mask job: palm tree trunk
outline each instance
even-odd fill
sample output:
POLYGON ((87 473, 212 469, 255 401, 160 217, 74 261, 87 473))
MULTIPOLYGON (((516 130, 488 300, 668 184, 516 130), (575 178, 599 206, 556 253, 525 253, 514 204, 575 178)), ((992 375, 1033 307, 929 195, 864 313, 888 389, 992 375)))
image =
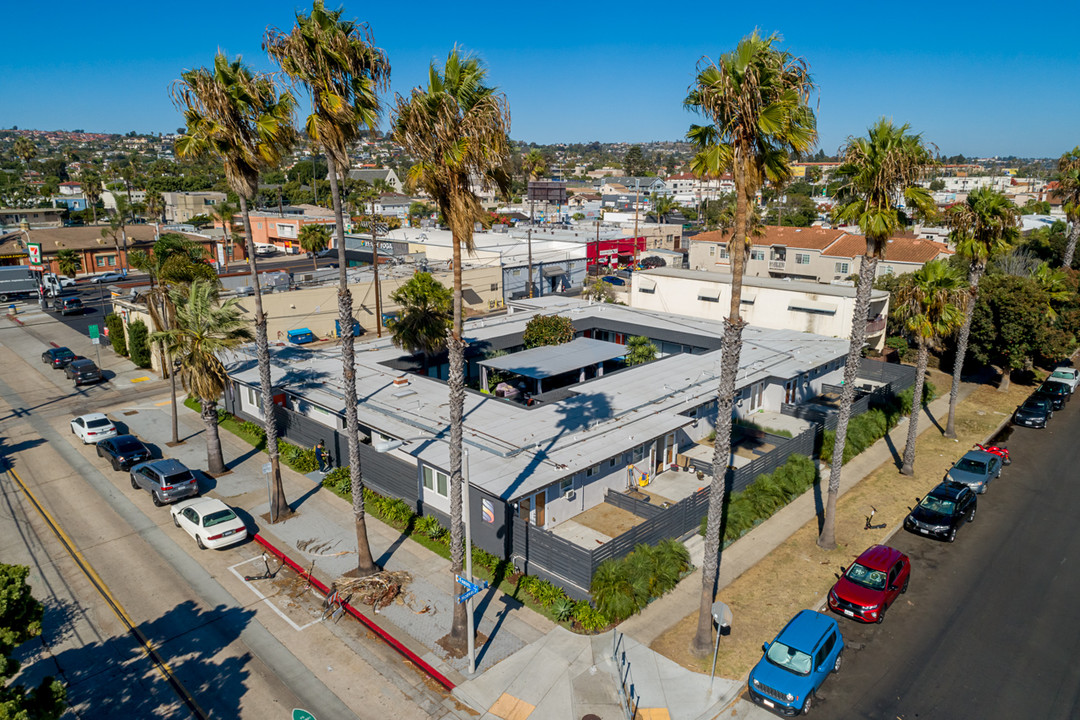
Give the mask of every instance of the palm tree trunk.
POLYGON ((208 473, 213 476, 224 474, 227 469, 223 457, 218 425, 217 404, 216 400, 201 398, 201 415, 207 431, 206 441, 208 473))
POLYGON ((256 340, 256 351, 260 382, 260 398, 263 412, 268 454, 270 459, 272 482, 269 516, 271 524, 276 523, 292 512, 285 497, 280 471, 280 465, 277 441, 276 408, 273 398, 267 331, 267 319, 263 310, 261 292, 257 272, 257 261, 254 248, 249 211, 246 198, 241 194, 239 200, 246 237, 245 239, 254 293, 256 340))
MULTIPOLYGON (((452 241, 453 249, 453 274, 454 282, 453 323, 448 339, 448 351, 449 369, 448 384, 450 404, 450 464, 451 566, 452 586, 456 588, 456 582, 452 579, 463 572, 464 552, 472 550, 464 548, 464 529, 462 515, 462 447, 464 391, 464 347, 463 338, 461 249, 459 239, 455 233, 452 241)), ((451 628, 445 644, 464 653, 467 643, 467 613, 465 603, 455 603, 451 628)))
POLYGON ((854 399, 855 383, 861 360, 861 352, 865 339, 869 305, 878 260, 871 257, 869 250, 862 257, 860 267, 850 344, 845 366, 844 377, 829 479, 824 521, 817 543, 822 548, 828 550, 835 549, 835 515, 841 477, 846 436, 854 399))
POLYGON ((347 283, 343 219, 337 169, 333 154, 326 152, 332 200, 336 223, 335 232, 338 252, 339 288, 338 292, 339 340, 342 356, 349 465, 355 530, 358 548, 356 574, 361 577, 372 574, 377 570, 372 555, 366 527, 366 516, 364 502, 364 489, 359 446, 360 446, 357 407, 354 336, 354 322, 352 310, 352 296, 347 283))
POLYGON ((375 292, 376 318, 376 329, 377 337, 381 339, 381 333, 383 325, 381 307, 381 291, 379 277, 379 254, 377 244, 377 238, 375 222, 375 216, 376 196, 372 196, 372 209, 370 219, 370 223, 372 235, 373 269, 374 288, 375 292))
POLYGON ((172 436, 171 446, 180 444, 178 433, 178 410, 176 380, 174 369, 172 366, 172 359, 163 356, 163 362, 167 361, 170 365, 168 372, 170 379, 171 422, 172 436))
POLYGON ((1009 391, 1011 387, 1011 368, 1006 361, 1002 366, 1002 376, 999 384, 998 391, 1003 393, 1009 391))
POLYGON ((912 405, 908 427, 907 438, 903 458, 901 473, 909 476, 914 474, 914 464, 916 452, 916 443, 918 431, 918 422, 922 407, 922 400, 925 376, 928 360, 928 346, 925 338, 919 337, 918 342, 917 370, 912 397, 912 405))
POLYGON ((1080 233, 1080 218, 1077 218, 1072 221, 1065 252, 1062 263, 1062 267, 1066 269, 1071 269, 1074 255, 1080 233))
POLYGON ((972 264, 969 270, 968 276, 970 288, 968 300, 965 309, 965 318, 959 333, 954 364, 950 394, 949 410, 945 434, 945 438, 956 439, 955 424, 955 416, 961 379, 962 369, 966 358, 966 354, 969 341, 972 320, 977 301, 978 287, 985 266, 972 264))
MULTIPOLYGON (((697 629, 691 644, 691 650, 700 657, 706 656, 712 648, 712 618, 711 607, 714 602, 720 562, 723 523, 727 484, 727 471, 730 460, 733 401, 741 348, 741 333, 745 324, 740 315, 742 282, 745 263, 744 249, 747 235, 747 217, 751 195, 744 189, 737 195, 735 229, 729 252, 732 265, 731 299, 729 309, 729 316, 725 319, 722 346, 720 382, 718 386, 713 461, 713 476, 711 480, 702 571, 702 585, 697 629)), ((741 187, 745 188, 746 178, 741 178, 741 187)))

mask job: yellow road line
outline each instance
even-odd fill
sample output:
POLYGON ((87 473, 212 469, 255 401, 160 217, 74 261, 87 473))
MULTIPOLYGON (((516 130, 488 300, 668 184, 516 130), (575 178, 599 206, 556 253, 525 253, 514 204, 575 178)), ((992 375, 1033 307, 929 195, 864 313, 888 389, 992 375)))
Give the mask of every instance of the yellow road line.
POLYGON ((144 376, 145 377, 135 378, 130 380, 130 382, 135 383, 147 381, 149 380, 149 378, 144 376))
POLYGON ((155 407, 159 407, 171 404, 171 400, 166 400, 164 401, 155 403, 154 405, 155 407))
POLYGON ((42 505, 13 468, 8 468, 7 471, 48 525, 80 569, 103 598, 121 622, 140 645, 147 656, 185 704, 199 720, 209 720, 209 716, 201 708, 196 701, 184 687, 150 641, 135 624, 121 604, 113 595, 107 586, 52 515, 42 505))

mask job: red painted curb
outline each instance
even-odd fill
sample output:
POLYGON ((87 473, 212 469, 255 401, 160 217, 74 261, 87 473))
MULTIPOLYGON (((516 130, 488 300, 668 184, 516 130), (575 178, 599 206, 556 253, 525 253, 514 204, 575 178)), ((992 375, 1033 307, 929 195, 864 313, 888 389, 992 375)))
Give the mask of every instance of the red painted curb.
MULTIPOLYGON (((398 652, 447 689, 453 691, 455 684, 370 619, 359 612, 347 602, 343 606, 346 611, 398 652)), ((314 586, 326 596, 330 593, 330 589, 324 584, 297 564, 258 533, 254 533, 254 539, 314 586)))

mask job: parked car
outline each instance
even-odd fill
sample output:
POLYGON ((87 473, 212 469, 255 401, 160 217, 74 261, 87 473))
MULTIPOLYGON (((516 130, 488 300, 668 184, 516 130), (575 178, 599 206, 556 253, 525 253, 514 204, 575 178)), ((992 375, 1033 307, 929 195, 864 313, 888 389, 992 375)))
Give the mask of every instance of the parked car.
POLYGON ((114 272, 110 271, 94 277, 91 281, 96 284, 108 283, 121 281, 125 279, 126 275, 120 272, 114 272))
POLYGON ((1049 400, 1053 410, 1062 410, 1071 393, 1066 384, 1048 380, 1042 383, 1034 395, 1037 398, 1049 400))
POLYGON ((246 539, 248 534, 245 524, 228 505, 217 499, 205 497, 181 501, 170 509, 174 524, 192 536, 200 549, 216 549, 237 543, 246 539))
POLYGON ((73 380, 76 387, 80 385, 88 383, 99 382, 104 379, 101 371, 91 359, 80 358, 72 361, 65 368, 65 374, 67 378, 73 380))
POLYGON ((152 455, 149 449, 136 437, 132 435, 118 435, 118 436, 100 441, 96 447, 98 456, 108 459, 114 471, 126 470, 134 465, 151 459, 152 455))
POLYGON ((838 580, 828 594, 828 607, 836 613, 865 622, 882 623, 886 611, 899 595, 907 591, 911 570, 909 557, 898 550, 884 545, 874 545, 863 552, 838 580))
POLYGON ((1071 393, 1075 392, 1078 384, 1080 384, 1080 370, 1069 367, 1059 367, 1052 372, 1048 380, 1065 384, 1069 387, 1071 393))
POLYGON ((77 297, 68 297, 57 300, 56 310, 62 315, 83 314, 84 308, 81 299, 77 297))
POLYGON ((66 347, 54 347, 46 350, 41 357, 43 363, 50 364, 54 369, 63 368, 78 357, 73 351, 66 347))
POLYGON ((84 444, 95 443, 105 439, 114 437, 118 434, 115 425, 103 413, 91 413, 74 418, 70 424, 72 433, 81 439, 84 444))
POLYGON ((809 712, 816 692, 830 673, 840 671, 844 644, 836 619, 812 610, 803 610, 790 620, 772 642, 763 644, 763 657, 751 671, 747 683, 749 696, 754 702, 782 715, 790 716, 809 712))
POLYGON ((1014 424, 1037 428, 1046 428, 1049 419, 1054 415, 1050 400, 1032 397, 1024 402, 1015 412, 1013 418, 1014 424))
POLYGON ((135 489, 144 489, 150 492, 155 506, 160 506, 199 494, 197 479, 189 469, 179 461, 174 459, 162 459, 133 465, 130 470, 131 485, 135 489))
POLYGON ((1000 477, 1003 465, 1001 458, 994 454, 978 450, 972 450, 967 453, 959 460, 945 473, 944 480, 957 482, 966 485, 979 494, 985 493, 991 480, 1000 477))
POLYGON ((624 286, 627 282, 622 278, 614 276, 603 276, 602 281, 610 284, 614 286, 624 286))
POLYGON ((963 524, 974 521, 977 505, 977 496, 967 485, 950 481, 943 481, 924 497, 916 499, 917 505, 904 520, 904 528, 910 532, 954 542, 958 528, 963 524))

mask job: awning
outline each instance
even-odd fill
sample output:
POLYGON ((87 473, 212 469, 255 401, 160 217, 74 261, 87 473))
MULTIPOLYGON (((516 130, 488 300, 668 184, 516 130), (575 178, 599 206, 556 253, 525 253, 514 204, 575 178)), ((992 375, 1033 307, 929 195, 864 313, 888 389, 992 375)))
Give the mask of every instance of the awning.
POLYGON ((789 301, 788 309, 821 314, 835 314, 837 310, 837 305, 806 299, 794 300, 789 301))
POLYGON ((638 286, 639 290, 643 291, 650 292, 655 290, 656 284, 655 280, 647 277, 638 277, 638 286))
POLYGON ((750 305, 754 304, 756 297, 756 292, 744 290, 741 294, 740 300, 741 304, 745 304, 750 305))
POLYGON ((542 277, 555 277, 567 274, 566 268, 556 265, 550 265, 542 267, 542 277))
POLYGON ((698 291, 698 299, 705 300, 718 301, 719 299, 721 290, 718 284, 709 284, 711 285, 702 286, 698 291))

